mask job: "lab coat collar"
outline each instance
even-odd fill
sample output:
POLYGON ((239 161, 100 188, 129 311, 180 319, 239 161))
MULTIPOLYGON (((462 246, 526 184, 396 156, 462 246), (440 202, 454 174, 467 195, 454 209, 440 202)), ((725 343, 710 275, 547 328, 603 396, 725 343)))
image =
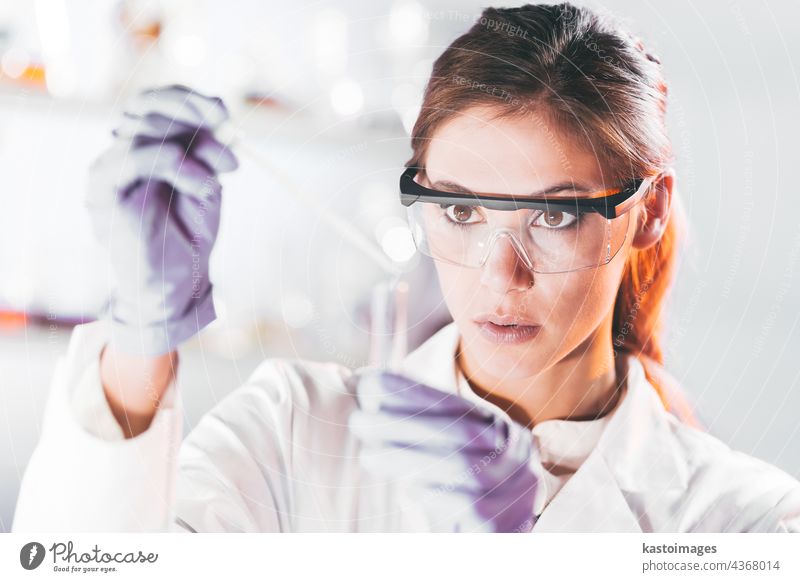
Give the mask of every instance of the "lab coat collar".
POLYGON ((452 322, 439 330, 419 347, 406 356, 401 365, 403 375, 415 381, 447 392, 458 393, 455 356, 460 336, 457 326, 452 322))
POLYGON ((688 485, 688 472, 685 460, 679 448, 670 423, 670 415, 666 410, 655 389, 647 380, 642 363, 634 356, 628 355, 627 393, 622 400, 598 442, 597 449, 604 457, 621 488, 631 492, 638 492, 658 490, 685 489, 688 485))
POLYGON ((626 493, 647 494, 651 497, 670 491, 687 489, 688 471, 673 436, 666 411, 654 388, 647 380, 642 366, 638 359, 629 355, 626 393, 610 419, 594 450, 548 505, 534 527, 533 532, 642 532, 638 519, 626 499, 626 493))
MULTIPOLYGON (((687 487, 688 475, 686 464, 675 442, 666 411, 654 388, 647 380, 641 363, 635 356, 627 355, 628 373, 626 393, 614 411, 594 450, 543 511, 534 528, 533 532, 564 531, 597 531, 642 532, 637 518, 626 501, 625 492, 647 492, 651 494, 687 487)), ((448 392, 458 393, 458 382, 454 358, 460 337, 456 324, 451 322, 403 360, 403 373, 415 380, 448 392)))

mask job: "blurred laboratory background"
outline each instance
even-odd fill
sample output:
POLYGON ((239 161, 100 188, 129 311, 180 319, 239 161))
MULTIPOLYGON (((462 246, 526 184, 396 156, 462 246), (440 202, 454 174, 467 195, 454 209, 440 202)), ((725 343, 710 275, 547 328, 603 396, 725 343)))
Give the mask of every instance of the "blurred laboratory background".
MULTIPOLYGON (((485 2, 450 0, 2 0, 0 7, 0 531, 10 530, 20 480, 39 435, 51 374, 75 324, 96 318, 103 311, 113 282, 107 256, 94 239, 82 203, 88 166, 110 141, 110 130, 126 99, 145 87, 179 82, 223 98, 248 139, 320 205, 316 213, 299 203, 276 176, 244 158, 240 170, 225 177, 222 224, 211 267, 220 319, 183 351, 181 370, 188 432, 202 414, 242 382, 265 357, 297 357, 335 361, 354 367, 367 363, 370 292, 386 275, 379 265, 326 225, 318 212, 339 216, 409 273, 412 349, 449 320, 430 261, 415 255, 397 195, 396 180, 410 153, 408 138, 433 59, 476 20, 485 2)), ((608 0, 587 4, 618 16, 661 59, 669 85, 669 123, 677 159, 678 186, 689 219, 691 243, 684 254, 666 329, 667 366, 684 387, 709 431, 733 446, 800 477, 800 194, 795 173, 800 163, 800 3, 791 2, 608 0)))

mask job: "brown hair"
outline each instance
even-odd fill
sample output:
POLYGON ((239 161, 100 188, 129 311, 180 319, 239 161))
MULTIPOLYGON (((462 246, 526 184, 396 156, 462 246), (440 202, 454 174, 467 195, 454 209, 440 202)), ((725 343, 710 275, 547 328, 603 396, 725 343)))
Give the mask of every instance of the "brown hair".
MULTIPOLYGON (((612 181, 656 175, 668 167, 672 160, 672 150, 665 124, 667 89, 658 59, 644 50, 643 44, 608 18, 586 9, 565 3, 557 5, 530 5, 506 9, 487 8, 470 30, 455 40, 435 62, 412 135, 413 155, 406 165, 424 168, 427 147, 435 131, 447 120, 473 106, 490 106, 499 116, 527 117, 542 120, 575 138, 595 153, 612 181)), ((663 308, 674 274, 682 231, 682 217, 677 196, 673 195, 671 215, 659 243, 645 250, 631 250, 613 310, 614 348, 638 356, 665 406, 689 423, 698 425, 676 382, 664 371, 661 340, 663 308)))

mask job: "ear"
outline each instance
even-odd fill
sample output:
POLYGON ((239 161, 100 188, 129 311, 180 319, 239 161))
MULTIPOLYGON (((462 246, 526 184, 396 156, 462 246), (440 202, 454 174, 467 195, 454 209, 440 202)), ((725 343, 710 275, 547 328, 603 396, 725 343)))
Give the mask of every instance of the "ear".
POLYGON ((668 219, 675 180, 674 169, 670 168, 658 175, 650 187, 640 207, 639 221, 636 232, 632 241, 632 246, 637 249, 645 249, 657 243, 665 231, 668 219))

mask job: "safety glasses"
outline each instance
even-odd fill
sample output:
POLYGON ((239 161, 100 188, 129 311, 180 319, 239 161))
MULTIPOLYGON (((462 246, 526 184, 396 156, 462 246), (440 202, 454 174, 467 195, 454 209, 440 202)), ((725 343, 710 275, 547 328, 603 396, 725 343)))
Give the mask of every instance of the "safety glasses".
POLYGON ((401 203, 408 208, 409 223, 417 249, 422 253, 437 260, 466 267, 480 267, 484 265, 496 243, 507 239, 528 269, 540 273, 558 273, 594 268, 609 263, 622 246, 628 231, 630 209, 644 198, 654 178, 636 179, 618 189, 601 191, 582 196, 543 196, 450 192, 434 190, 423 186, 415 180, 419 168, 407 168, 400 177, 401 203))

